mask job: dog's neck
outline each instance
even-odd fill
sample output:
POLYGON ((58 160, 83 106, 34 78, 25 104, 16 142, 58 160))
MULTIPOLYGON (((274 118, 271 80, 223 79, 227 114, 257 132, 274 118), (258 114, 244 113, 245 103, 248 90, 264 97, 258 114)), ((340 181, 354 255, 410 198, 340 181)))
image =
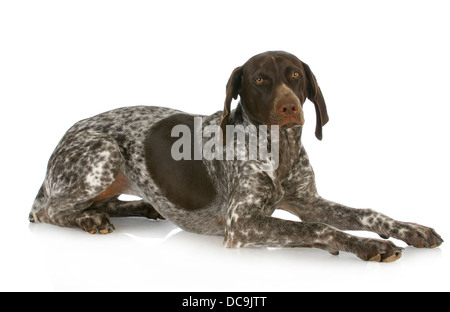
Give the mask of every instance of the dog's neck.
POLYGON ((250 124, 251 124, 250 120, 248 119, 247 114, 244 113, 244 110, 242 105, 241 102, 239 102, 236 108, 237 109, 232 110, 230 114, 229 120, 229 124, 234 125, 243 125, 244 127, 250 124))
MULTIPOLYGON (((289 175, 289 169, 292 163, 300 163, 300 160, 303 154, 305 154, 301 141, 302 128, 301 126, 297 126, 288 129, 280 128, 278 133, 279 161, 277 172, 280 176, 289 175)), ((233 110, 230 114, 229 124, 234 126, 241 125, 245 128, 250 125, 254 125, 250 120, 245 111, 245 108, 240 101, 235 110, 233 110)), ((271 131, 267 131, 267 141, 268 147, 271 151, 271 144, 272 140, 271 131)), ((248 127, 249 131, 252 129, 258 130, 253 127, 248 127)))

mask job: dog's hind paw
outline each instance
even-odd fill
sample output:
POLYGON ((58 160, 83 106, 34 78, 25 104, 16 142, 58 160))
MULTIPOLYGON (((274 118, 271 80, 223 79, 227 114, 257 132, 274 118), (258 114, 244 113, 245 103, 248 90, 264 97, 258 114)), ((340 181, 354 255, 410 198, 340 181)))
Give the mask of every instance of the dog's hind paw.
POLYGON ((110 222, 109 217, 106 213, 102 213, 91 211, 83 212, 77 219, 77 225, 82 229, 87 232, 91 234, 107 234, 112 232, 115 230, 114 226, 110 222))

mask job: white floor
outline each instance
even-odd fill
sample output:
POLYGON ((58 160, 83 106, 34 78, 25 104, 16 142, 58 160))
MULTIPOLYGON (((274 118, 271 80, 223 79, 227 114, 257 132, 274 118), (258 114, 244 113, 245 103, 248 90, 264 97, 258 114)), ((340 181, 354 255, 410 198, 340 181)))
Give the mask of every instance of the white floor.
POLYGON ((29 291, 220 291, 433 291, 450 290, 449 254, 445 244, 434 250, 421 250, 407 247, 399 261, 389 264, 363 262, 351 254, 341 252, 340 256, 333 256, 324 251, 315 249, 227 249, 222 246, 220 237, 208 237, 185 232, 166 221, 153 221, 142 218, 113 218, 117 231, 108 235, 91 235, 77 229, 63 228, 45 224, 28 224, 25 215, 18 219, 1 221, 2 253, 0 260, 0 291, 24 290, 29 291))

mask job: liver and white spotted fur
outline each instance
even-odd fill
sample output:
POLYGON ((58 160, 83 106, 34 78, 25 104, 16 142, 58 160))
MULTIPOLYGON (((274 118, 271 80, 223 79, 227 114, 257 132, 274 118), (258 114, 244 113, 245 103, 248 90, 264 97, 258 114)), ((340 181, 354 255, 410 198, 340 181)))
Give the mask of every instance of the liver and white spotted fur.
MULTIPOLYGON (((416 247, 436 247, 442 243, 442 239, 433 229, 416 224, 396 221, 384 215, 369 209, 353 209, 321 198, 316 189, 313 170, 301 141, 302 127, 279 128, 279 165, 275 171, 263 170, 263 164, 271 166, 271 159, 221 161, 217 160, 201 160, 214 187, 214 197, 205 206, 198 209, 187 209, 174 203, 155 180, 148 164, 148 139, 161 123, 176 115, 195 117, 170 108, 138 106, 116 109, 76 123, 62 138, 49 161, 46 177, 32 207, 30 222, 45 222, 62 226, 79 227, 91 233, 108 233, 114 230, 110 217, 133 215, 141 215, 150 218, 165 218, 187 231, 211 235, 223 235, 225 247, 271 246, 280 247, 318 247, 336 255, 340 250, 354 253, 363 260, 390 262, 400 258, 402 249, 387 240, 362 238, 348 234, 341 230, 366 230, 376 232, 383 238, 394 237, 416 247), (288 221, 271 217, 275 209, 284 209, 298 216, 303 222, 288 221), (117 199, 118 192, 140 196, 143 201, 133 202, 122 202, 117 199)), ((252 123, 244 105, 239 103, 238 108, 230 113, 230 124, 247 126, 252 123)), ((224 114, 220 111, 210 116, 202 116, 203 127, 220 124, 224 114)), ((278 89, 292 97, 293 91, 285 84, 278 89)), ((298 96, 301 106, 306 99, 298 96)))

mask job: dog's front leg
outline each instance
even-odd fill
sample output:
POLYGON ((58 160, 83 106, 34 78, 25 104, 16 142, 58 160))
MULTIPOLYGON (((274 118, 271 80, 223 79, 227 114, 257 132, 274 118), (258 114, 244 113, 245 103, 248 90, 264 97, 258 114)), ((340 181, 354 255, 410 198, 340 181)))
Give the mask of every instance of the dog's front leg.
POLYGON ((386 239, 390 237, 402 240, 411 246, 422 248, 433 248, 439 246, 444 241, 441 237, 434 229, 415 223, 397 221, 385 215, 370 209, 356 209, 332 202, 317 196, 317 197, 306 200, 297 198, 287 199, 282 209, 288 210, 298 216, 301 220, 309 222, 322 222, 330 225, 342 230, 363 230, 375 232, 381 237, 386 239))
POLYGON ((337 255, 340 251, 344 251, 353 253, 363 260, 372 261, 392 262, 400 258, 401 254, 402 248, 395 246, 392 242, 385 240, 371 239, 354 236, 322 223, 306 222, 298 222, 279 219, 265 215, 261 212, 244 213, 237 205, 235 209, 231 209, 227 223, 224 239, 224 245, 231 248, 248 247, 259 247, 263 246, 272 247, 309 247, 320 248, 328 251, 332 254, 337 255))
POLYGON ((255 184, 255 176, 249 181, 240 181, 239 186, 234 188, 229 200, 229 207, 226 218, 226 226, 224 236, 224 245, 231 248, 268 246, 269 247, 314 247, 327 250, 332 254, 336 254, 340 251, 345 251, 353 253, 363 260, 391 262, 400 258, 402 249, 396 246, 391 241, 364 238, 351 235, 326 224, 317 222, 298 222, 279 219, 270 216, 270 206, 275 204, 277 200, 272 194, 276 194, 276 187, 265 179, 255 184))

